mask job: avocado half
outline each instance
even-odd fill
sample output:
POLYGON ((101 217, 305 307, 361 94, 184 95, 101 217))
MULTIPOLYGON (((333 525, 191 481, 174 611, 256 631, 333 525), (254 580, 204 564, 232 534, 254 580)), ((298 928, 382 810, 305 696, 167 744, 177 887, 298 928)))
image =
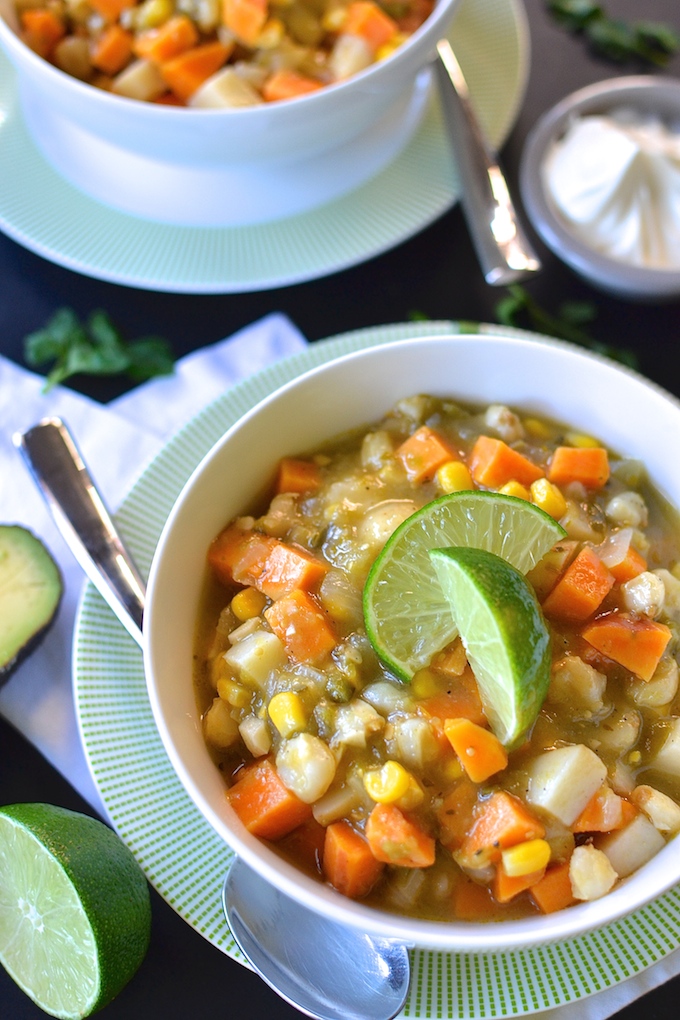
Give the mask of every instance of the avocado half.
POLYGON ((30 531, 20 525, 0 525, 0 685, 4 684, 16 668, 42 641, 56 617, 63 593, 63 579, 57 564, 43 543, 30 531))

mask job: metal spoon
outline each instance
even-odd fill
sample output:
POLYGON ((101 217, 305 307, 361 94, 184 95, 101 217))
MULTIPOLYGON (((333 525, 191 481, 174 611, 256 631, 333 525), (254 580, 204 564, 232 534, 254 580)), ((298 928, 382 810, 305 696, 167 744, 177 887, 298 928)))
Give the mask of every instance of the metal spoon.
MULTIPOLYGON (((230 930, 254 970, 285 1000, 316 1020, 392 1020, 404 1007, 410 983, 410 966, 407 948, 403 944, 370 936, 317 914, 281 893, 236 858, 223 887, 223 904, 230 930)), ((141 645, 145 585, 110 516, 69 431, 59 418, 50 418, 13 437, 49 507, 64 538, 83 570, 133 638, 141 645)))
POLYGON ((453 154, 461 181, 461 204, 485 279, 491 285, 506 285, 541 270, 541 263, 524 232, 513 204, 506 181, 495 154, 488 145, 470 99, 467 83, 448 39, 441 39, 437 44, 437 58, 434 63, 440 98, 453 149, 453 154))

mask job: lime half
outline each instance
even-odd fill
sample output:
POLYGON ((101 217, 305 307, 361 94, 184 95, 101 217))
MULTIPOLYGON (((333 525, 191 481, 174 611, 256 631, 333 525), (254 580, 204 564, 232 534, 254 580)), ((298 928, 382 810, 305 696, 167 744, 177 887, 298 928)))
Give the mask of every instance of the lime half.
POLYGON ((364 590, 363 605, 367 634, 378 655, 399 679, 408 682, 416 671, 429 663, 434 655, 456 637, 458 629, 429 557, 430 550, 452 546, 467 546, 485 549, 503 558, 523 573, 527 572, 567 533, 553 518, 536 506, 521 498, 485 491, 465 491, 443 496, 426 505, 403 522, 390 537, 371 568, 364 590))
POLYGON ((0 961, 13 979, 44 1012, 65 1020, 86 1017, 108 1003, 127 983, 139 967, 148 949, 151 919, 150 899, 147 881, 130 851, 109 827, 94 818, 47 804, 18 804, 0 808, 0 961))
POLYGON ((551 638, 534 591, 524 575, 504 559, 485 550, 465 546, 432 550, 430 557, 443 592, 448 601, 479 688, 486 716, 495 734, 507 748, 519 744, 532 726, 545 699, 551 675, 551 638))

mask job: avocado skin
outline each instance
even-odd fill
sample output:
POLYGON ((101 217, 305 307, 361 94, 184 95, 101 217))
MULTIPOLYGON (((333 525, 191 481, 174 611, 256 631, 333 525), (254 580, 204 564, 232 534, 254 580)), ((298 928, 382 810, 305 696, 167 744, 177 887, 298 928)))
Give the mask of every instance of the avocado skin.
POLYGON ((30 530, 20 525, 1 524, 0 529, 0 585, 2 587, 4 567, 2 553, 8 544, 13 545, 19 544, 23 549, 28 549, 34 556, 34 561, 44 574, 45 582, 51 589, 47 605, 42 607, 31 630, 27 634, 21 645, 10 654, 4 657, 0 654, 0 688, 4 685, 21 664, 38 648, 49 632, 57 617, 64 591, 63 576, 56 562, 42 541, 30 530))

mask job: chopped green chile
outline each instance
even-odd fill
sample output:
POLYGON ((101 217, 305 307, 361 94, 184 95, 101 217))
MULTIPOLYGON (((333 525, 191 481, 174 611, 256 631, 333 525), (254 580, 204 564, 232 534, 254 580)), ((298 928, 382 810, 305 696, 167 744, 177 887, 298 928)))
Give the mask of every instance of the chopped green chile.
POLYGON ((274 851, 347 895, 395 913, 437 920, 495 921, 562 909, 603 895, 648 860, 680 829, 680 703, 677 660, 680 613, 680 528, 678 514, 647 481, 642 464, 632 461, 572 427, 498 404, 477 408, 421 394, 401 400, 382 419, 312 451, 291 451, 291 458, 315 462, 315 481, 310 489, 271 492, 267 501, 228 523, 212 544, 196 631, 194 684, 210 754, 224 777, 232 805, 250 832, 263 832, 274 851), (458 638, 405 685, 391 676, 372 649, 364 628, 360 599, 369 569, 390 533, 404 518, 467 477, 469 486, 530 498, 560 522, 568 534, 528 575, 550 626, 553 654, 550 688, 527 741, 508 755, 507 765, 476 783, 468 777, 465 758, 479 753, 490 735, 474 677, 458 638), (539 480, 483 482, 490 470, 474 452, 480 436, 496 442, 480 444, 502 455, 495 463, 521 464, 507 449, 535 466, 539 480), (420 429, 431 430, 451 459, 414 467, 400 447, 420 429), (267 824, 260 820, 254 786, 269 782, 267 824), (457 754, 446 728, 470 740, 457 754), (561 477, 559 484, 549 479, 557 448, 561 477))

